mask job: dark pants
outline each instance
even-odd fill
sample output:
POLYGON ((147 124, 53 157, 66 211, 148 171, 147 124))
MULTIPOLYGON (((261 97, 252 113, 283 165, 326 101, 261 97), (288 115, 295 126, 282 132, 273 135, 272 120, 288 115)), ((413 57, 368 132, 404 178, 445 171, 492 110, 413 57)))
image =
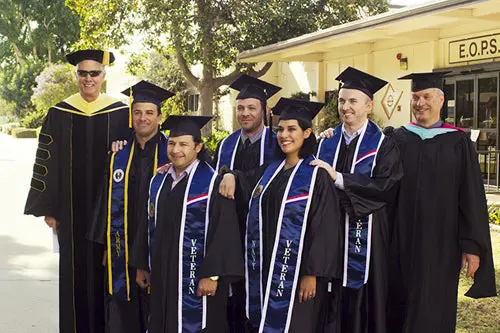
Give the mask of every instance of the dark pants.
POLYGON ((246 304, 245 299, 246 295, 245 286, 245 282, 246 281, 242 280, 231 284, 232 288, 232 297, 229 297, 227 311, 229 331, 231 333, 243 333, 247 332, 246 327, 246 304))

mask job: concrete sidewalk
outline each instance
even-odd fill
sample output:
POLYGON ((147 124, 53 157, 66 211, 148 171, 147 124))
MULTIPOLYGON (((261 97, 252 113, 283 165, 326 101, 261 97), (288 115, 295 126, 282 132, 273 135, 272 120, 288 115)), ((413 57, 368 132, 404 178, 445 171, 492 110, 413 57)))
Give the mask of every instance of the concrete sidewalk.
POLYGON ((53 333, 58 331, 58 255, 52 252, 52 236, 51 231, 45 224, 42 218, 36 218, 23 215, 24 205, 28 191, 37 143, 36 139, 16 139, 4 134, 0 134, 0 256, 0 331, 8 333, 53 333))

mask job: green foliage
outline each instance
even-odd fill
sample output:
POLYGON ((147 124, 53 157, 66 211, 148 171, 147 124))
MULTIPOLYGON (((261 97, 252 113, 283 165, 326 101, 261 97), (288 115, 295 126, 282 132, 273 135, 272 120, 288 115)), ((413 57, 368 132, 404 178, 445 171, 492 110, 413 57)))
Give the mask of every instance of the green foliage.
POLYGON ((387 0, 232 0, 218 1, 196 0, 191 1, 179 0, 150 0, 146 1, 124 0, 66 0, 67 4, 81 16, 81 32, 82 44, 88 46, 106 46, 119 47, 130 42, 129 37, 138 32, 145 36, 147 46, 165 55, 174 54, 185 79, 200 92, 201 110, 202 114, 211 114, 213 98, 220 86, 227 84, 239 74, 245 72, 258 77, 264 74, 270 68, 269 64, 258 70, 254 64, 241 64, 237 62, 237 54, 242 51, 285 40, 326 27, 358 19, 361 13, 371 14, 387 11, 387 0), (202 64, 203 75, 198 77, 191 71, 192 65, 202 64), (230 74, 224 75, 228 69, 234 69, 230 74))
POLYGON ((43 69, 44 65, 41 61, 35 60, 29 60, 24 63, 24 65, 18 67, 14 66, 5 67, 1 73, 0 71, 0 97, 6 101, 12 103, 15 107, 15 115, 20 118, 22 118, 28 113, 34 110, 35 108, 31 100, 33 89, 36 83, 35 78, 40 74, 43 69))
POLYGON ((49 62, 63 58, 70 45, 78 39, 79 33, 79 20, 77 15, 65 6, 65 0, 39 0, 35 1, 17 0, 6 0, 1 2, 0 11, 0 58, 3 64, 15 64, 22 65, 31 58, 45 62, 49 62))
POLYGON ((78 82, 76 78, 74 67, 67 63, 61 64, 50 65, 43 70, 36 78, 36 86, 33 90, 33 94, 31 99, 36 108, 37 111, 42 111, 46 113, 50 107, 69 96, 79 92, 78 82))
POLYGON ((30 113, 26 114, 22 120, 22 125, 27 128, 34 129, 41 126, 42 125, 44 120, 47 113, 47 111, 41 110, 35 110, 37 111, 28 112, 30 113))
POLYGON ((10 103, 5 100, 1 98, 0 99, 0 116, 12 117, 14 115, 15 111, 15 105, 12 103, 10 103))
POLYGON ((494 203, 488 207, 489 223, 497 225, 500 225, 500 207, 495 204, 497 203, 494 203))
POLYGON ((315 92, 311 92, 307 93, 300 91, 299 91, 290 95, 290 98, 294 99, 305 100, 309 101, 311 97, 317 96, 315 92))
POLYGON ((37 136, 36 129, 18 128, 14 128, 12 131, 11 135, 16 138, 36 138, 37 136))
POLYGON ((185 100, 187 95, 188 86, 174 58, 170 55, 163 55, 156 51, 151 51, 133 55, 130 61, 127 65, 127 71, 131 74, 142 80, 146 80, 161 87, 176 93, 176 95, 167 100, 162 107, 163 118, 169 115, 186 114, 185 100))
POLYGON ((226 131, 222 131, 215 130, 214 132, 213 130, 211 136, 205 137, 203 139, 205 147, 208 149, 210 155, 213 156, 215 153, 216 148, 220 141, 227 137, 230 133, 226 131))
POLYGON ((317 128, 319 132, 322 132, 329 128, 335 128, 341 121, 339 117, 338 110, 338 90, 333 90, 331 93, 330 98, 328 102, 318 116, 318 124, 317 128))

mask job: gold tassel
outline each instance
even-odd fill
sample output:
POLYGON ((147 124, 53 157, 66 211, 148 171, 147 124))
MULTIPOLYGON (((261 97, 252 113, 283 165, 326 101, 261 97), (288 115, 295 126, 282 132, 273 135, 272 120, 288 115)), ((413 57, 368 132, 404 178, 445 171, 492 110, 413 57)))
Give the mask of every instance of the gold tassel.
POLYGON ((110 53, 107 51, 103 51, 103 58, 102 63, 103 65, 108 66, 110 61, 110 53))
POLYGON ((133 98, 133 92, 132 87, 130 87, 129 104, 129 128, 132 128, 132 112, 133 98))

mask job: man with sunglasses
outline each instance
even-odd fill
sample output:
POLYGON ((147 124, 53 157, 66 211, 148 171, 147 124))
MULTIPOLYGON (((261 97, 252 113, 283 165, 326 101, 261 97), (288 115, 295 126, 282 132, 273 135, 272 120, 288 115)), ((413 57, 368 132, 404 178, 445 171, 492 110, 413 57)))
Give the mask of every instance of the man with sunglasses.
POLYGON ((93 213, 98 191, 106 165, 108 150, 112 141, 130 136, 128 106, 114 98, 100 92, 106 75, 105 68, 115 60, 112 53, 100 50, 81 50, 67 55, 67 60, 76 67, 80 91, 50 108, 41 129, 31 185, 25 208, 25 214, 45 217, 45 222, 57 233, 60 247, 59 282, 59 312, 60 332, 83 333, 104 333, 103 270, 101 263, 103 250, 102 245, 89 242, 85 238, 93 213))

